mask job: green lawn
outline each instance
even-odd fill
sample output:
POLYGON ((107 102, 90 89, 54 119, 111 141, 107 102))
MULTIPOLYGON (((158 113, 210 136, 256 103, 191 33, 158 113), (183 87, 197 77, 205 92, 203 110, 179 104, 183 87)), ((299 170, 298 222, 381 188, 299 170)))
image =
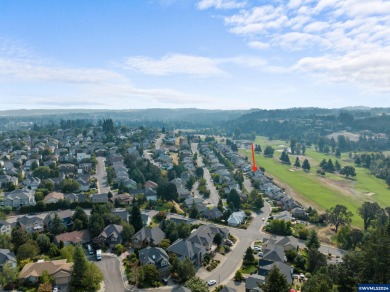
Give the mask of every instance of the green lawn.
MULTIPOLYGON (((337 204, 342 204, 352 211, 355 212, 362 202, 353 200, 334 190, 322 184, 316 174, 312 173, 306 173, 302 171, 290 171, 291 166, 281 164, 280 162, 272 158, 266 158, 261 155, 256 155, 256 164, 265 168, 266 172, 270 174, 289 186, 296 192, 302 195, 309 201, 313 202, 313 206, 320 209, 325 210, 334 206, 337 204)), ((355 215, 353 218, 353 224, 355 225, 362 226, 363 222, 361 218, 355 215)), ((250 150, 244 150, 245 155, 250 156, 250 150)))
MULTIPOLYGON (((358 207, 366 200, 373 200, 378 202, 382 207, 386 206, 390 206, 390 193, 389 189, 384 181, 375 177, 366 169, 354 166, 358 175, 352 180, 348 180, 352 188, 357 194, 347 195, 333 187, 324 184, 314 172, 319 166, 320 162, 324 159, 338 160, 342 166, 349 165, 353 165, 353 163, 349 158, 347 153, 343 153, 341 158, 337 158, 332 155, 328 155, 315 151, 313 147, 307 149, 305 155, 309 157, 312 169, 310 173, 306 173, 300 170, 296 171, 290 171, 294 167, 281 164, 277 159, 265 158, 263 155, 256 155, 256 164, 265 168, 266 172, 270 174, 287 185, 305 198, 307 202, 312 202, 314 207, 324 210, 339 204, 343 204, 350 210, 355 213, 352 224, 358 226, 362 226, 362 219, 356 213, 358 207)), ((269 140, 265 137, 258 136, 255 141, 255 144, 260 144, 263 149, 269 144, 277 150, 282 149, 288 146, 287 141, 277 140, 269 140)), ((327 173, 326 177, 331 180, 342 182, 347 180, 347 179, 339 175, 327 173)), ((250 158, 250 150, 239 150, 250 158)), ((293 164, 295 160, 295 155, 290 155, 290 160, 293 164)), ((278 159, 280 152, 275 151, 274 156, 278 159)))
MULTIPOLYGON (((243 267, 241 268, 241 272, 244 274, 251 274, 257 271, 257 267, 255 266, 250 266, 248 267, 243 267)), ((256 254, 255 257, 257 256, 256 254)))

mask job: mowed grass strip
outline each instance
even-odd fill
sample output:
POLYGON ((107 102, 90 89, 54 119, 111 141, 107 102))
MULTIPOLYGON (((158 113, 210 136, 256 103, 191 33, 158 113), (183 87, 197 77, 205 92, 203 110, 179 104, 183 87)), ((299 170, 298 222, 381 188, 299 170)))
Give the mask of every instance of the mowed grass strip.
MULTIPOLYGON (((362 203, 362 201, 353 199, 344 195, 341 193, 325 185, 320 181, 318 176, 313 173, 305 173, 302 171, 289 171, 293 166, 284 165, 272 158, 266 158, 261 155, 256 155, 255 157, 257 165, 265 168, 266 172, 270 174, 290 187, 296 192, 313 202, 313 207, 319 208, 323 211, 329 208, 333 207, 337 204, 342 204, 355 214, 352 220, 353 225, 361 227, 363 223, 362 219, 356 213, 358 208, 362 203)), ((250 150, 241 150, 249 159, 251 154, 250 150)), ((279 153, 275 152, 274 156, 278 157, 279 153)), ((264 149, 266 145, 263 143, 262 148, 264 149)))

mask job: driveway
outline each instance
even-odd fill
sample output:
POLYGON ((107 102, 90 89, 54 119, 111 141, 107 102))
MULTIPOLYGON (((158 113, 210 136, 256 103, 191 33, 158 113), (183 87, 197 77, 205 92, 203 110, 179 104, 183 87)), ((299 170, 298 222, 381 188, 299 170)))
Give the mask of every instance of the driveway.
POLYGON ((110 190, 110 186, 108 185, 106 168, 105 165, 105 158, 103 157, 97 157, 96 160, 97 158, 96 174, 95 176, 97 180, 98 192, 100 194, 104 193, 108 193, 110 190))
POLYGON ((122 279, 120 264, 121 264, 119 258, 115 256, 103 255, 101 261, 95 261, 96 265, 100 268, 104 275, 104 281, 105 291, 109 292, 113 291, 117 292, 131 291, 126 289, 123 281, 126 281, 126 275, 124 275, 124 279, 122 279))

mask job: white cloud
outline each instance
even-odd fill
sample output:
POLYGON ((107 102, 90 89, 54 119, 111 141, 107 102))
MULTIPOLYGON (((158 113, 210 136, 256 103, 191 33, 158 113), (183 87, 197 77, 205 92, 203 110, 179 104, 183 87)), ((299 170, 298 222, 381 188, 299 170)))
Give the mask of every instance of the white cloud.
POLYGON ((200 0, 197 4, 198 9, 203 10, 211 8, 220 9, 233 9, 242 8, 246 6, 246 1, 228 0, 200 0))
POLYGON ((338 82, 348 82, 361 85, 379 92, 386 92, 390 91, 390 80, 388 76, 390 76, 390 48, 380 49, 363 55, 355 52, 346 54, 342 56, 333 55, 318 57, 309 57, 303 58, 296 63, 291 69, 301 72, 310 73, 314 73, 327 81, 338 82))
POLYGON ((219 67, 217 63, 212 59, 204 57, 178 54, 173 54, 165 56, 159 60, 152 59, 144 56, 130 57, 125 60, 124 64, 120 65, 125 69, 139 71, 145 74, 150 75, 162 76, 176 74, 182 74, 201 77, 216 76, 225 74, 219 67))
POLYGON ((251 41, 253 42, 249 42, 248 45, 249 47, 262 50, 265 49, 269 48, 270 47, 269 43, 267 43, 259 41, 251 41))
MULTIPOLYGON (((284 71, 294 68, 300 72, 314 73, 329 76, 328 80, 337 81, 347 81, 358 85, 363 84, 371 86, 372 90, 390 90, 387 78, 390 74, 390 67, 386 65, 387 61, 386 53, 390 52, 390 2, 386 0, 374 0, 370 1, 362 0, 291 0, 289 1, 261 1, 253 6, 237 10, 233 15, 224 16, 224 22, 229 31, 242 37, 248 42, 248 46, 255 49, 265 49, 270 47, 287 51, 300 50, 299 54, 289 54, 281 57, 290 64, 296 63, 296 67, 289 67, 284 70, 277 66, 277 72, 284 71), (383 63, 378 62, 381 57, 385 58, 383 63), (358 65, 368 65, 364 68, 358 65)), ((266 68, 272 68, 273 64, 267 64, 266 68)))

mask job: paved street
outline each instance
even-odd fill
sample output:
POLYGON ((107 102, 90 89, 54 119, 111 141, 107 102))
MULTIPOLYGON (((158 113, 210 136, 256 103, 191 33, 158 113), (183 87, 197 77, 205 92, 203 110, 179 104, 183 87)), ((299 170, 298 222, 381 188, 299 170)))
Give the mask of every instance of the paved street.
POLYGON ((213 279, 217 281, 217 285, 222 284, 226 284, 233 277, 235 272, 239 269, 242 263, 242 260, 246 250, 251 244, 253 241, 260 240, 265 236, 259 232, 265 222, 262 221, 262 217, 268 217, 270 212, 270 208, 267 203, 262 210, 261 214, 256 216, 254 220, 246 230, 245 229, 229 228, 229 232, 235 236, 239 241, 231 252, 227 255, 226 260, 219 265, 216 269, 209 273, 209 272, 199 276, 203 279, 207 281, 213 279))
POLYGON ((105 158, 103 157, 98 157, 96 158, 97 160, 96 173, 95 177, 97 178, 97 182, 98 192, 99 194, 104 193, 108 193, 110 190, 110 186, 108 185, 106 168, 105 167, 105 158))
POLYGON ((203 176, 206 181, 206 186, 209 191, 210 189, 210 196, 208 200, 211 205, 217 206, 219 201, 219 195, 212 181, 211 180, 211 175, 209 171, 204 165, 202 157, 199 153, 198 150, 198 143, 191 143, 191 149, 193 154, 198 153, 197 162, 197 166, 199 167, 203 167, 204 172, 204 176, 203 176))
MULTIPOLYGON (((148 150, 144 150, 144 158, 148 159, 150 162, 156 166, 160 167, 158 163, 153 160, 152 155, 148 150)), ((164 138, 165 138, 165 134, 161 134, 157 140, 156 141, 155 145, 155 149, 160 149, 164 138)))
POLYGON ((101 269, 104 275, 104 279, 105 291, 107 292, 116 291, 114 292, 130 291, 125 288, 123 280, 127 280, 122 278, 120 267, 120 261, 118 257, 114 256, 103 255, 101 261, 96 261, 97 266, 101 269))

